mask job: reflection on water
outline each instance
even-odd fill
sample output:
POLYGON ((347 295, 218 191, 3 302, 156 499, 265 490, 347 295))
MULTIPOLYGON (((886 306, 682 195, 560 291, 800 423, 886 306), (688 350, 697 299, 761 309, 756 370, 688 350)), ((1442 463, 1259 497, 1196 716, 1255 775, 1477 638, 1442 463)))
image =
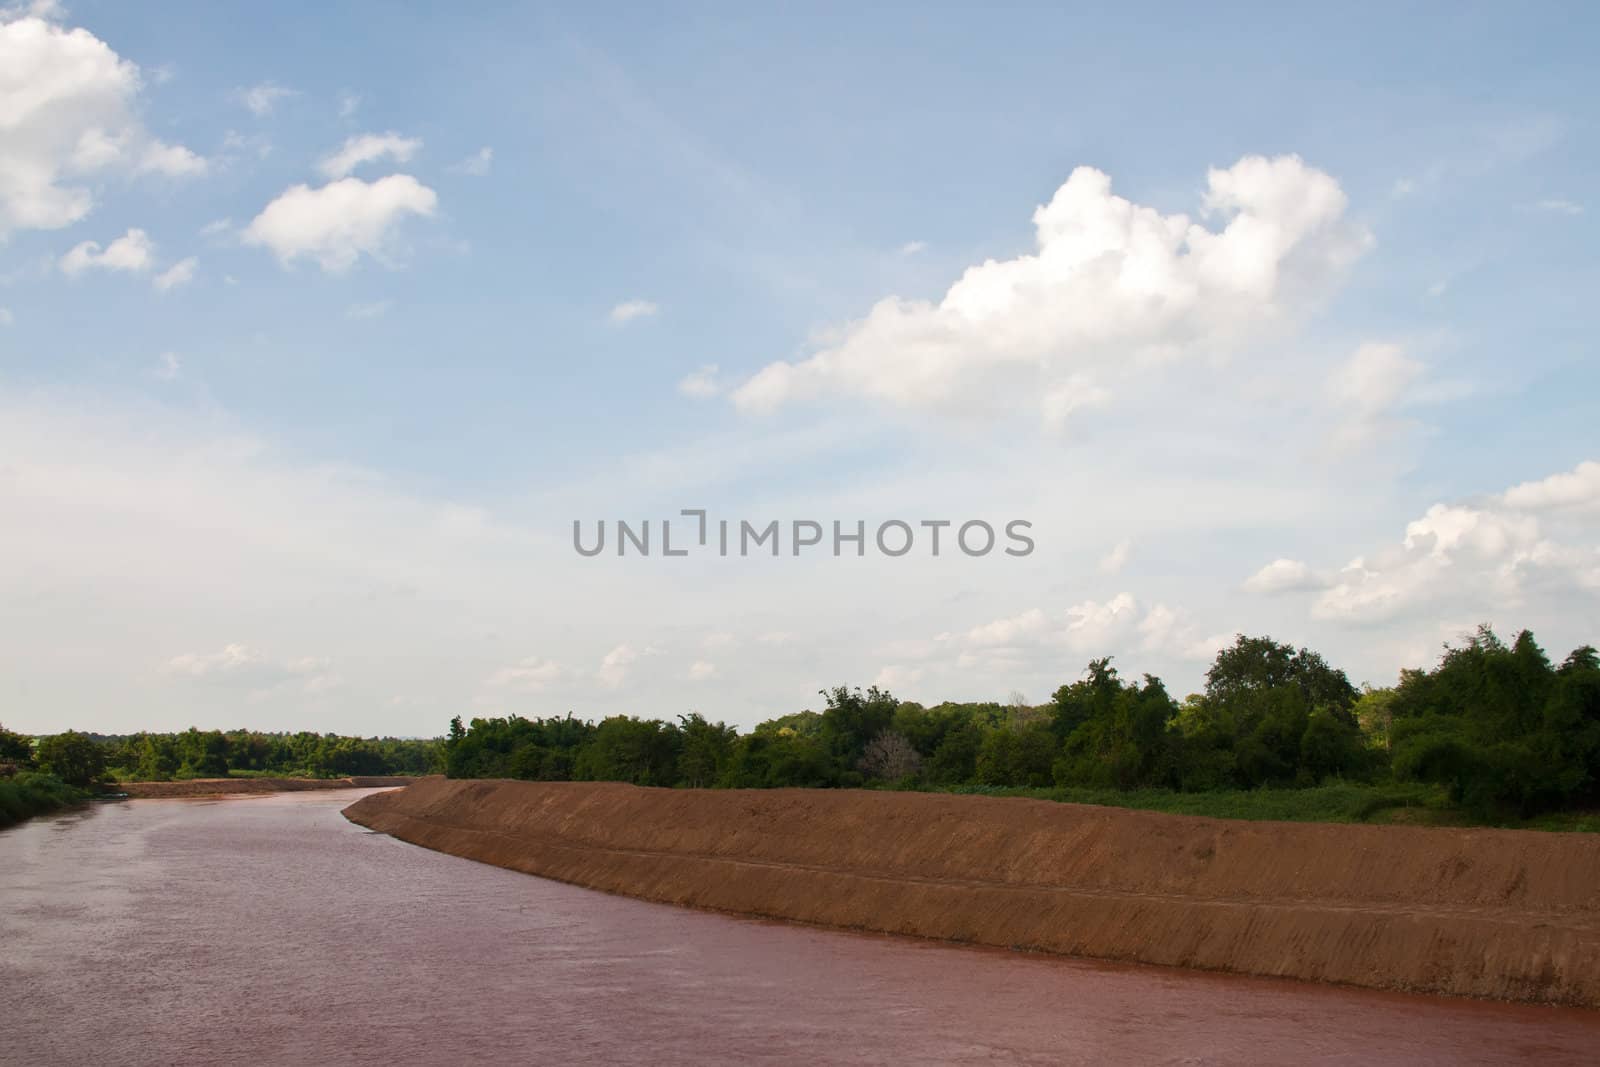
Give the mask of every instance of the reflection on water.
POLYGON ((1413 997, 1037 957, 738 920, 613 897, 426 851, 348 824, 337 812, 362 793, 351 791, 207 800, 151 800, 97 805, 0 832, 0 1062, 24 1064, 458 1062, 855 1063, 1341 1063, 1592 1062, 1600 1045, 1600 1013, 1413 997))

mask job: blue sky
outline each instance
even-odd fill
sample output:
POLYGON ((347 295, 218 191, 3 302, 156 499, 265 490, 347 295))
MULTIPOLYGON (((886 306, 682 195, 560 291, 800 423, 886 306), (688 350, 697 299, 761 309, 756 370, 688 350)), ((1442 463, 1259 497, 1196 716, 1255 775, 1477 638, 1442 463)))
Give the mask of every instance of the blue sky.
POLYGON ((1586 5, 1358 6, 1289 16, 1273 5, 1069 12, 1041 8, 811 7, 786 13, 503 5, 415 12, 383 5, 31 4, 0 18, 0 720, 21 729, 237 726, 433 734, 452 713, 707 714, 744 725, 813 703, 821 685, 880 681, 910 699, 1046 697, 1096 654, 1194 690, 1217 642, 1242 629, 1321 648, 1357 679, 1383 684, 1477 622, 1534 629, 1556 655, 1591 639, 1600 579, 1600 447, 1596 426, 1596 17, 1586 5), (1027 559, 581 559, 570 548, 572 519, 670 517, 687 506, 735 519, 1027 518, 1039 546, 1027 559))

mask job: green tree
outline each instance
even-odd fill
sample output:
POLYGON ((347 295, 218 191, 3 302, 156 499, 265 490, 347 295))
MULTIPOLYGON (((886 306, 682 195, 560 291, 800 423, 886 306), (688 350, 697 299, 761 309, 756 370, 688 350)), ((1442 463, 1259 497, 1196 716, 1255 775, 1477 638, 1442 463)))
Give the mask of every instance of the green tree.
POLYGON ((656 720, 643 720, 626 716, 614 716, 601 721, 590 742, 578 752, 574 770, 575 777, 581 780, 607 780, 629 782, 640 785, 670 786, 675 783, 677 763, 683 737, 677 728, 656 720))
POLYGON ((28 736, 10 731, 0 724, 0 763, 8 763, 26 766, 34 762, 34 747, 32 739, 28 736))
POLYGON ((869 741, 892 726, 898 703, 892 695, 873 686, 864 693, 858 688, 854 690, 840 686, 822 692, 827 701, 827 708, 822 714, 822 735, 835 758, 845 767, 854 767, 860 760, 869 741))
POLYGON ((70 731, 40 739, 36 756, 39 769, 73 786, 86 787, 97 781, 105 771, 105 752, 102 746, 86 733, 70 731))
POLYGON ((735 729, 721 722, 711 724, 696 712, 680 718, 681 748, 677 763, 677 777, 682 784, 691 788, 707 788, 717 784, 729 764, 738 735, 735 729))

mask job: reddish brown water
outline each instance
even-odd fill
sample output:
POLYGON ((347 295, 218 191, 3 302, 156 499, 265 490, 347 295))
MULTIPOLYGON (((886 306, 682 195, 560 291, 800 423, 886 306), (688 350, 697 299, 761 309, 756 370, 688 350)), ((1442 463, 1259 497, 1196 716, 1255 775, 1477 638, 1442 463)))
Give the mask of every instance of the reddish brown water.
POLYGON ((1600 1013, 1425 998, 1020 955, 740 920, 613 897, 423 850, 348 824, 338 813, 358 792, 203 800, 147 800, 99 806, 0 832, 0 1062, 11 1064, 276 1064, 381 1062, 922 1063, 1593 1063, 1600 1059, 1600 1013))

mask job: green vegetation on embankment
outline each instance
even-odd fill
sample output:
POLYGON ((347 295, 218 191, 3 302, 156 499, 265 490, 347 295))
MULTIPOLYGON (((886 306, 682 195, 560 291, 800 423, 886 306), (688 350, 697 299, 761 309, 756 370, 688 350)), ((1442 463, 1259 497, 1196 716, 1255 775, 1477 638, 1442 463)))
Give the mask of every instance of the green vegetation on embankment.
POLYGON ((454 719, 445 746, 446 773, 453 778, 619 781, 667 787, 859 787, 1016 795, 1225 818, 1511 826, 1544 829, 1600 829, 1600 654, 1584 645, 1555 666, 1526 630, 1508 644, 1485 626, 1428 669, 1404 670, 1394 687, 1358 689, 1318 653, 1260 637, 1240 637, 1211 664, 1204 692, 1175 700, 1154 675, 1126 681, 1108 658, 1093 660, 1079 678, 1058 688, 1049 703, 903 703, 884 690, 838 687, 824 693, 826 708, 765 721, 746 734, 693 713, 669 722, 618 715, 595 723, 574 717, 454 719))
POLYGON ((25 771, 0 779, 0 829, 34 816, 51 812, 86 799, 88 794, 82 790, 67 785, 52 775, 25 771))

